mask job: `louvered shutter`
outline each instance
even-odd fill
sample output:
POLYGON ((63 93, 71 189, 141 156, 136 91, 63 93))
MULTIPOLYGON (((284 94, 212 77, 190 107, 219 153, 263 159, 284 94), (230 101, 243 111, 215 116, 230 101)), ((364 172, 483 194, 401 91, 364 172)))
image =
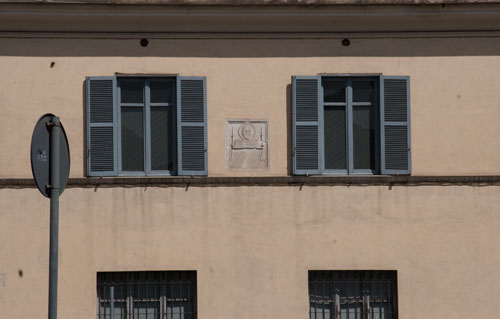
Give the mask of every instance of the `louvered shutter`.
POLYGON ((320 124, 323 115, 321 111, 322 99, 320 95, 320 77, 316 76, 294 76, 292 85, 293 97, 293 138, 294 142, 293 157, 293 166, 294 174, 300 175, 315 174, 321 173, 322 154, 322 142, 320 124))
POLYGON ((178 143, 178 175, 207 175, 207 146, 206 103, 206 77, 177 77, 178 103, 177 121, 178 143))
POLYGON ((86 82, 86 106, 87 128, 87 170, 89 176, 117 176, 117 142, 116 137, 117 133, 116 96, 116 77, 87 77, 86 82))
POLYGON ((411 174, 410 119, 409 77, 405 76, 381 76, 381 108, 381 174, 404 175, 411 174))

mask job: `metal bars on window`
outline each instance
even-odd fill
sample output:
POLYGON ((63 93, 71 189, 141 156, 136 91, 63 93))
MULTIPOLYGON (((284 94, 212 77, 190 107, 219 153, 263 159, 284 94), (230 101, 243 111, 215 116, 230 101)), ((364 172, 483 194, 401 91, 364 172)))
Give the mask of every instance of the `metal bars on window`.
POLYGON ((97 274, 97 319, 196 319, 197 314, 196 289, 196 271, 143 271, 141 272, 101 272, 97 274))
POLYGON ((397 276, 396 271, 345 271, 309 271, 310 319, 397 319, 398 315, 397 310, 397 276))

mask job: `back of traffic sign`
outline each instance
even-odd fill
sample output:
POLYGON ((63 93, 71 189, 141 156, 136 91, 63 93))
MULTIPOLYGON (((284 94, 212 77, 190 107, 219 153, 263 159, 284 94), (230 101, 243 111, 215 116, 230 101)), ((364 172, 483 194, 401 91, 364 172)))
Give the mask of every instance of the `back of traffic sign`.
MULTIPOLYGON (((50 185, 53 184, 50 180, 50 164, 51 160, 50 155, 50 141, 51 127, 54 123, 53 118, 56 117, 52 114, 45 114, 40 118, 35 126, 32 137, 31 146, 31 164, 33 176, 36 184, 41 193, 46 197, 50 197, 50 185)), ((65 131, 61 123, 57 123, 56 125, 60 125, 61 131, 59 139, 60 150, 59 153, 59 187, 60 191, 59 194, 61 194, 66 186, 69 174, 70 162, 69 147, 65 131)))

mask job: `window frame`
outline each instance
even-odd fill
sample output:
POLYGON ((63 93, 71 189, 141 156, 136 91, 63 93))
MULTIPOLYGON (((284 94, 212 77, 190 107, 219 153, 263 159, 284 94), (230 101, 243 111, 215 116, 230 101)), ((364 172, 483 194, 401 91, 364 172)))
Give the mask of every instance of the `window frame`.
MULTIPOLYGON (((309 318, 325 317, 327 308, 329 313, 327 317, 334 319, 342 319, 342 315, 341 300, 351 300, 346 304, 360 304, 359 313, 355 308, 354 317, 359 318, 372 318, 376 314, 374 309, 378 303, 378 315, 381 315, 381 305, 386 304, 389 309, 388 315, 389 319, 398 319, 399 315, 398 270, 308 270, 308 278, 309 318), (323 304, 322 311, 318 314, 317 307, 314 307, 315 311, 313 316, 312 308, 312 304, 323 304), (386 297, 382 297, 382 285, 387 285, 386 297), (341 294, 343 285, 347 290, 347 294, 341 294), (317 296, 318 285, 319 284, 321 294, 317 296), (349 293, 349 288, 354 289, 354 294, 349 293), (326 290, 325 295, 325 286, 328 286, 326 290), (377 285, 378 287, 378 299, 377 294, 377 285), (329 307, 324 306, 329 303, 329 307)), ((350 318, 353 312, 346 310, 347 318, 350 318)))
POLYGON ((142 271, 100 271, 96 273, 96 318, 108 318, 117 316, 116 309, 120 309, 118 316, 121 318, 131 319, 136 318, 142 308, 137 306, 138 303, 146 303, 146 314, 142 313, 147 319, 151 315, 155 318, 166 318, 169 316, 182 315, 187 316, 192 319, 196 319, 198 315, 198 282, 196 270, 190 270, 142 271), (182 300, 179 299, 186 299, 187 307, 188 311, 177 313, 172 310, 168 312, 168 307, 172 301, 171 309, 182 300), (179 297, 168 296, 169 292, 174 295, 174 286, 179 284, 179 293, 182 294, 182 284, 187 285, 187 292, 186 297, 178 296, 179 297), (151 290, 147 289, 154 286, 154 292, 155 296, 140 297, 141 293, 141 286, 145 287, 147 295, 151 290), (123 304, 121 306, 115 307, 117 303, 123 304), (151 313, 147 309, 156 309, 151 313), (187 281, 183 281, 183 277, 187 277, 187 281), (115 280, 117 276, 122 280, 115 280), (120 299, 116 295, 121 295, 120 299), (178 280, 174 280, 176 276, 178 280))
MULTIPOLYGON (((320 73, 314 76, 304 75, 292 75, 292 136, 293 140, 292 159, 292 174, 297 175, 335 175, 339 176, 372 175, 411 175, 412 162, 411 147, 411 113, 410 76, 406 75, 400 76, 362 73, 356 74, 340 74, 320 73), (379 128, 373 139, 370 134, 370 141, 377 140, 377 145, 373 153, 375 158, 370 157, 370 171, 364 170, 352 169, 350 175, 348 170, 343 168, 349 165, 338 161, 330 161, 330 155, 337 156, 341 154, 335 148, 333 153, 325 152, 324 98, 322 81, 324 77, 346 77, 350 78, 359 77, 374 77, 379 86, 375 93, 379 95, 377 120, 372 128, 379 128), (333 167, 339 167, 343 170, 325 170, 325 162, 326 158, 333 167), (371 169, 375 166, 375 170, 371 169)), ((339 114, 331 113, 332 124, 339 123, 330 128, 339 128, 338 125, 344 125, 340 120, 339 114)), ((333 147, 342 146, 339 140, 331 139, 333 131, 328 134, 329 143, 333 147)), ((365 165, 365 158, 353 157, 355 159, 364 160, 360 162, 355 160, 350 167, 357 163, 365 165)), ((364 116, 358 120, 364 121, 364 116)), ((351 147, 355 153, 357 150, 351 147)), ((345 156, 343 150, 341 155, 345 156)), ((354 130, 358 133, 362 132, 354 130)))
POLYGON ((123 76, 116 76, 117 120, 117 164, 118 172, 117 176, 121 177, 132 176, 176 176, 178 170, 177 137, 178 125, 177 121, 178 103, 177 104, 178 85, 177 76, 123 76), (172 145, 173 159, 173 170, 151 170, 151 107, 173 107, 172 115, 174 119, 173 122, 175 126, 173 129, 172 145), (127 171, 122 169, 122 146, 121 115, 122 107, 143 107, 143 141, 144 171, 127 171), (151 93, 150 84, 151 80, 159 80, 162 79, 167 79, 172 82, 173 103, 151 103, 151 93), (133 81, 136 80, 143 80, 143 103, 121 103, 121 83, 125 81, 133 81))
MULTIPOLYGON (((153 176, 208 176, 207 122, 207 76, 183 76, 176 74, 150 74, 130 75, 115 73, 115 76, 87 76, 85 81, 86 145, 86 171, 88 177, 153 176), (176 87, 175 112, 175 116, 171 116, 173 133, 171 142, 174 149, 171 153, 173 159, 172 166, 166 166, 172 171, 152 170, 146 171, 145 167, 139 171, 118 171, 118 154, 123 151, 117 147, 122 142, 118 135, 118 130, 121 125, 118 119, 120 108, 118 104, 118 88, 117 77, 122 78, 171 78, 175 81, 176 87)), ((161 169, 161 162, 156 162, 161 169)), ((136 125, 140 123, 136 118, 136 125)))
POLYGON ((320 97, 320 110, 319 123, 320 133, 319 146, 321 150, 320 163, 321 175, 379 175, 381 170, 379 158, 381 154, 380 145, 380 87, 381 75, 349 75, 343 74, 341 75, 329 74, 327 75, 319 75, 320 97), (375 114, 374 124, 375 136, 374 147, 375 169, 354 169, 353 116, 353 106, 373 106, 375 114), (325 143, 325 106, 344 106, 346 115, 345 119, 346 127, 346 169, 327 169, 325 165, 326 148, 325 143), (374 82, 374 94, 375 92, 374 104, 365 102, 353 102, 353 95, 352 82, 358 80, 369 80, 374 82), (345 83, 345 102, 325 102, 323 82, 325 78, 345 83))

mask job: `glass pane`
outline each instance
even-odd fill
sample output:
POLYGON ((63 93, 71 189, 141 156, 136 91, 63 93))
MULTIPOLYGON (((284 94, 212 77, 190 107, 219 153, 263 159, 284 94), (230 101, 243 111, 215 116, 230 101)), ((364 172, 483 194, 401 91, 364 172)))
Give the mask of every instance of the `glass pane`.
POLYGON ((125 79, 120 81, 121 99, 121 103, 143 103, 143 86, 144 88, 143 80, 139 79, 125 79))
POLYGON ((180 305, 176 306, 168 306, 168 303, 167 305, 167 319, 184 319, 185 317, 185 313, 184 306, 180 305))
POLYGON ((322 303, 324 304, 319 304, 315 306, 311 304, 310 311, 310 319, 334 319, 332 315, 332 318, 330 314, 330 310, 331 305, 330 304, 322 303))
POLYGON ((310 306, 310 319, 316 319, 316 312, 315 303, 312 303, 311 301, 310 306))
POLYGON ((143 120, 143 107, 122 107, 121 112, 121 131, 122 163, 122 171, 144 171, 144 148, 143 143, 144 139, 143 120))
POLYGON ((171 79, 155 79, 150 81, 150 87, 151 103, 173 103, 174 89, 174 81, 171 79))
POLYGON ((160 318, 160 316, 159 301, 150 301, 148 302, 134 302, 134 319, 156 319, 160 318))
POLYGON ((102 303, 100 305, 99 310, 99 314, 98 318, 101 319, 125 319, 126 303, 124 302, 119 302, 115 301, 114 304, 114 316, 115 317, 111 316, 111 307, 110 302, 102 303))
POLYGON ((174 132, 175 127, 174 116, 172 107, 151 107, 151 170, 173 170, 174 139, 174 132))
POLYGON ((372 315, 372 319, 390 319, 392 315, 389 313, 389 309, 387 304, 378 304, 378 303, 375 305, 371 305, 372 315))
POLYGON ((99 303, 98 318, 99 319, 105 319, 110 317, 110 309, 109 302, 104 302, 100 301, 99 303))
POLYGON ((375 114, 373 106, 353 106, 353 145, 354 169, 375 169, 375 114))
POLYGON ((325 153, 325 169, 346 169, 346 132, 345 107, 341 106, 340 107, 334 106, 325 106, 324 115, 325 153))
POLYGON ((126 302, 115 302, 114 305, 114 319, 125 319, 126 313, 126 302))
POLYGON ((353 300, 349 300, 345 299, 344 301, 341 301, 341 305, 340 308, 341 316, 340 314, 341 319, 361 319, 362 317, 362 305, 361 303, 357 303, 353 300))
POLYGON ((327 102, 345 102, 345 98, 346 94, 345 95, 346 82, 344 81, 335 80, 333 79, 323 78, 322 82, 324 91, 324 101, 327 102))
POLYGON ((353 98, 353 102, 369 102, 374 103, 375 101, 375 82, 372 80, 365 80, 363 81, 352 81, 353 98))

